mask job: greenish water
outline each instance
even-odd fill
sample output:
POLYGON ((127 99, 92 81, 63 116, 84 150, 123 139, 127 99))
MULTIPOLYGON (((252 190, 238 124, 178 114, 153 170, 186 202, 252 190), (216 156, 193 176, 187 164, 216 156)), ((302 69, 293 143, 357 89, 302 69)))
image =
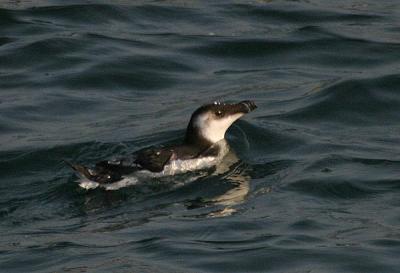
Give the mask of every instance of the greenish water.
POLYGON ((398 272, 400 251, 400 125, 400 26, 400 3, 396 1, 316 1, 112 1, 4 1, 0 6, 0 272, 372 272, 398 272), (217 100, 236 101, 253 99, 259 108, 235 124, 228 133, 228 140, 240 160, 221 173, 198 178, 191 175, 134 186, 111 192, 99 190, 83 191, 75 182, 77 178, 61 160, 67 160, 88 164, 118 156, 122 156, 149 145, 179 142, 192 111, 203 103, 217 100))

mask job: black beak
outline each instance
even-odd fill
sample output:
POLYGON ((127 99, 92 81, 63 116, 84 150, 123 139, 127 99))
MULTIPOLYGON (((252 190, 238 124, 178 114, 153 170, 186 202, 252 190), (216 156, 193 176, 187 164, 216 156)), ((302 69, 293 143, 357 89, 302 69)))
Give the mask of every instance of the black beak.
POLYGON ((238 105, 240 106, 241 110, 241 112, 246 113, 248 113, 256 109, 257 107, 253 101, 247 100, 245 101, 239 102, 238 105))

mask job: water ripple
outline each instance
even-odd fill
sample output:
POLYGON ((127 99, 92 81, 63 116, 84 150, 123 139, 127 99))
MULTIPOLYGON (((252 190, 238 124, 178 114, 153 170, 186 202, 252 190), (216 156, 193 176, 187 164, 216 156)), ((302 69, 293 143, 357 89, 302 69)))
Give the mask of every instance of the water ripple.
POLYGON ((399 267, 399 168, 400 164, 399 87, 400 42, 398 32, 398 5, 393 1, 229 1, 209 2, 183 1, 98 1, 94 3, 79 1, 6 1, 0 4, 0 214, 0 269, 10 272, 360 272, 397 272, 399 267), (179 143, 192 111, 202 103, 218 100, 236 101, 245 99, 257 101, 258 109, 235 124, 227 133, 227 138, 240 161, 220 173, 204 172, 145 183, 114 192, 81 190, 75 183, 76 178, 62 160, 91 164, 97 161, 128 155, 136 150, 150 145, 179 143))

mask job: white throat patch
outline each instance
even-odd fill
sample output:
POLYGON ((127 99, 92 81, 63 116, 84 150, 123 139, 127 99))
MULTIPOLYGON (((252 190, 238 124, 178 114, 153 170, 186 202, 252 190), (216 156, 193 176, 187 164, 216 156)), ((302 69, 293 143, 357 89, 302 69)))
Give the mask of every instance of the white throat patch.
POLYGON ((235 121, 245 114, 239 113, 233 115, 229 115, 225 117, 218 119, 213 116, 210 112, 206 112, 197 117, 194 122, 194 126, 199 130, 201 135, 206 139, 213 143, 215 143, 223 139, 227 130, 233 123, 235 121))

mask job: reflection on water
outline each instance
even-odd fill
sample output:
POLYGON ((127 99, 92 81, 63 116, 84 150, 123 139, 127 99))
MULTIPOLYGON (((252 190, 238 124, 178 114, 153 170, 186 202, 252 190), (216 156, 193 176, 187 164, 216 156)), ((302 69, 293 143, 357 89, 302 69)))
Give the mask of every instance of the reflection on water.
POLYGON ((216 204, 222 205, 227 208, 235 205, 240 203, 244 201, 249 191, 250 176, 247 174, 246 169, 243 163, 238 161, 239 159, 234 151, 231 148, 230 151, 221 163, 216 168, 214 175, 222 175, 222 178, 234 188, 230 189, 223 194, 212 199, 210 201, 216 204))

